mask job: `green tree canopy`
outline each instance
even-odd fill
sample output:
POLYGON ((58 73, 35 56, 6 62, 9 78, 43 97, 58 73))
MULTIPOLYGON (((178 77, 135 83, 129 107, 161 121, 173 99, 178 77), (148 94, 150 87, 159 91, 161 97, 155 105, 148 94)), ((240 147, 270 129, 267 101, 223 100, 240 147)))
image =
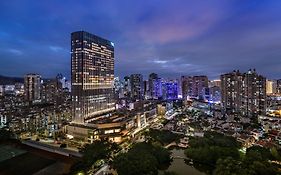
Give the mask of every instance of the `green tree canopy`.
POLYGON ((5 129, 0 129, 0 143, 2 141, 6 141, 12 139, 13 139, 14 135, 13 132, 10 131, 5 129))
POLYGON ((144 175, 142 174, 154 175, 158 174, 158 170, 162 164, 169 163, 170 163, 170 153, 167 149, 157 146, 153 145, 150 143, 137 143, 126 153, 119 154, 114 160, 113 162, 113 166, 117 171, 119 175, 144 175))

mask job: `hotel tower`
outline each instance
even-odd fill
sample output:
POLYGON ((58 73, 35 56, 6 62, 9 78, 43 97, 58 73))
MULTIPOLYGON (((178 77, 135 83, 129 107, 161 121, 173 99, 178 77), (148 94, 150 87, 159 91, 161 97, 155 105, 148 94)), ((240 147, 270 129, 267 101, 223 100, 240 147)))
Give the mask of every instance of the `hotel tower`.
POLYGON ((84 31, 79 31, 71 33, 71 63, 72 97, 72 109, 73 121, 74 123, 83 124, 89 120, 93 121, 99 116, 106 113, 114 110, 115 106, 113 94, 114 76, 114 43, 102 38, 84 31))

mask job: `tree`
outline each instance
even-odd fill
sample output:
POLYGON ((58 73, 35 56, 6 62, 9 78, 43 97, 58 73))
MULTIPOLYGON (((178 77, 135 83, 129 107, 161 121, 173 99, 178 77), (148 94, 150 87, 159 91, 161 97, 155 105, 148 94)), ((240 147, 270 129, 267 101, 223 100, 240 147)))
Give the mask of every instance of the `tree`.
POLYGON ((272 155, 276 160, 280 161, 281 159, 280 155, 278 151, 274 146, 272 149, 271 147, 271 151, 270 149, 272 155))
POLYGON ((235 159, 239 159, 240 156, 238 151, 239 145, 235 139, 234 138, 217 133, 213 132, 206 132, 204 137, 202 138, 194 138, 190 139, 189 143, 190 147, 185 152, 186 156, 199 162, 208 164, 214 166, 216 163, 218 159, 223 159, 229 157, 231 157, 235 159))
POLYGON ((108 141, 104 140, 98 140, 96 141, 95 141, 91 144, 86 145, 81 151, 83 154, 83 163, 88 167, 92 166, 95 162, 101 159, 108 159, 111 155, 111 153, 115 151, 118 147, 116 144, 117 143, 112 143, 108 141))
POLYGON ((0 129, 0 142, 9 140, 13 139, 14 135, 11 131, 4 129, 0 129))
POLYGON ((119 146, 115 143, 110 142, 106 140, 97 140, 92 143, 93 144, 88 144, 84 146, 81 150, 82 154, 83 154, 82 161, 76 162, 71 168, 71 174, 77 174, 82 173, 86 174, 87 171, 94 165, 104 159, 108 159, 111 158, 112 154, 119 149, 119 146))
POLYGON ((209 146, 211 147, 204 146, 206 147, 190 148, 185 151, 186 156, 197 161, 201 163, 205 163, 211 165, 215 165, 218 159, 222 159, 224 158, 231 157, 237 159, 240 157, 238 150, 235 148, 222 147, 214 146, 209 146))
POLYGON ((267 162, 254 161, 249 167, 249 169, 251 169, 254 173, 252 174, 261 175, 265 175, 263 174, 270 175, 276 175, 277 173, 277 168, 274 167, 267 162))
POLYGON ((225 159, 220 159, 217 161, 216 168, 214 171, 214 175, 246 175, 248 174, 247 170, 246 170, 242 167, 241 162, 237 161, 230 157, 229 157, 225 159))
POLYGON ((265 161, 274 159, 274 158, 271 153, 269 149, 263 147, 257 146, 253 146, 249 148, 248 148, 246 152, 246 158, 247 160, 252 162, 255 161, 265 161))
POLYGON ((158 174, 158 170, 162 164, 170 163, 170 153, 167 149, 154 145, 151 143, 138 143, 134 145, 133 145, 131 149, 126 153, 120 154, 113 160, 113 167, 118 171, 116 172, 120 175, 138 175, 147 174, 154 175, 158 174))
POLYGON ((166 171, 165 170, 164 175, 176 175, 178 174, 172 171, 166 171))
POLYGON ((182 137, 179 135, 166 130, 162 130, 150 129, 149 131, 145 133, 145 137, 146 136, 148 140, 161 143, 163 145, 170 144, 172 142, 177 141, 182 137))
POLYGON ((117 170, 118 175, 141 175, 145 174, 150 175, 156 175, 158 174, 157 167, 157 162, 156 158, 152 155, 148 153, 141 152, 140 154, 134 154, 130 153, 126 154, 121 154, 117 156, 113 163, 114 168, 117 170))

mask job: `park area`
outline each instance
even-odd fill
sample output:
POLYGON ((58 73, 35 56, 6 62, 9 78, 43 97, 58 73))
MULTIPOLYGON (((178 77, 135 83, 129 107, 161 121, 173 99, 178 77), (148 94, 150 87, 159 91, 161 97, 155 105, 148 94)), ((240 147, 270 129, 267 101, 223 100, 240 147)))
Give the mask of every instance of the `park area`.
POLYGON ((22 174, 26 175, 33 174, 50 165, 56 162, 54 161, 56 160, 45 158, 30 152, 28 152, 22 149, 16 148, 10 145, 0 145, 0 174, 7 175, 13 175, 22 174))

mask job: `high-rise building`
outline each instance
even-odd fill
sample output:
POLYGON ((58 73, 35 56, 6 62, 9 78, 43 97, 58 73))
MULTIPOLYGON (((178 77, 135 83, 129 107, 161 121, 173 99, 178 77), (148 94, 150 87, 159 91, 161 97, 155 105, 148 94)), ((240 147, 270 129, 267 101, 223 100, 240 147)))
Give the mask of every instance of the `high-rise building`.
POLYGON ((41 82, 41 76, 37 74, 26 74, 24 78, 24 86, 25 96, 25 100, 31 102, 38 100, 40 100, 40 96, 41 82))
POLYGON ((178 99, 178 82, 173 80, 169 80, 171 81, 166 81, 165 83, 165 80, 162 84, 162 93, 163 93, 162 95, 164 100, 174 100, 178 99))
POLYGON ((276 93, 276 85, 275 81, 271 80, 266 80, 266 94, 269 95, 275 93, 276 93))
POLYGON ((281 79, 280 79, 276 81, 276 93, 281 94, 281 79))
POLYGON ((46 80, 42 85, 41 92, 41 98, 43 102, 50 103, 57 105, 59 105, 63 103, 63 91, 62 84, 60 80, 61 79, 54 79, 50 80, 46 80))
POLYGON ((243 99, 241 108, 244 114, 248 116, 252 115, 253 114, 264 114, 266 110, 266 78, 262 76, 257 74, 255 69, 251 70, 251 68, 248 72, 244 73, 243 80, 243 92, 242 99, 243 99))
POLYGON ((89 33, 84 31, 78 31, 71 34, 71 78, 72 87, 71 87, 73 107, 73 123, 84 123, 88 119, 95 119, 95 115, 96 116, 115 110, 114 93, 114 43, 95 35, 89 33))
POLYGON ((154 99, 158 99, 162 97, 163 93, 162 90, 163 92, 162 84, 162 80, 163 79, 159 78, 153 81, 153 83, 154 92, 153 97, 154 99))
POLYGON ((144 93, 143 76, 140 74, 132 74, 130 77, 131 91, 131 95, 132 99, 137 100, 143 100, 144 93))
POLYGON ((221 80, 210 80, 209 83, 209 87, 212 87, 216 86, 220 88, 221 84, 221 80))
POLYGON ((143 83, 144 91, 143 89, 144 93, 144 99, 149 99, 150 98, 149 87, 149 81, 148 80, 144 80, 143 83))
POLYGON ((239 111, 241 106, 242 106, 242 84, 243 78, 242 74, 238 71, 235 70, 235 71, 225 74, 224 74, 220 76, 221 82, 221 90, 222 100, 221 102, 224 108, 228 111, 235 112, 235 111, 239 111))
POLYGON ((192 95, 192 86, 193 80, 192 76, 182 76, 181 78, 182 94, 182 98, 185 100, 189 97, 193 96, 192 95))
POLYGON ((122 92, 123 86, 122 88, 122 83, 119 78, 120 77, 115 77, 114 80, 114 98, 117 99, 121 98, 122 96, 122 92))
POLYGON ((203 99, 205 94, 204 93, 204 89, 207 88, 208 88, 208 77, 206 76, 195 76, 193 77, 192 90, 192 96, 194 97, 201 98, 203 99))
POLYGON ((148 89, 150 98, 155 98, 156 96, 156 91, 155 86, 156 82, 158 79, 159 78, 157 74, 156 73, 152 73, 149 75, 148 86, 149 86, 148 89))
POLYGON ((196 98, 203 99, 205 98, 205 94, 206 90, 208 87, 208 77, 206 76, 182 76, 181 79, 182 89, 182 93, 183 99, 187 99, 187 97, 191 97, 196 98))
POLYGON ((126 98, 131 97, 131 88, 130 77, 129 76, 125 76, 124 79, 124 87, 123 85, 124 91, 124 97, 128 97, 126 98))
POLYGON ((209 92, 210 96, 209 100, 213 102, 220 102, 221 100, 221 80, 212 80, 210 81, 209 82, 209 92))
POLYGON ((221 88, 217 86, 211 86, 213 87, 209 87, 210 99, 212 102, 220 102, 221 100, 221 88))
POLYGON ((265 113, 266 105, 266 79, 262 76, 257 74, 255 70, 250 70, 243 74, 237 70, 227 74, 221 75, 221 82, 222 100, 222 104, 226 111, 242 113, 240 114, 249 116, 253 114, 261 114, 265 113))

